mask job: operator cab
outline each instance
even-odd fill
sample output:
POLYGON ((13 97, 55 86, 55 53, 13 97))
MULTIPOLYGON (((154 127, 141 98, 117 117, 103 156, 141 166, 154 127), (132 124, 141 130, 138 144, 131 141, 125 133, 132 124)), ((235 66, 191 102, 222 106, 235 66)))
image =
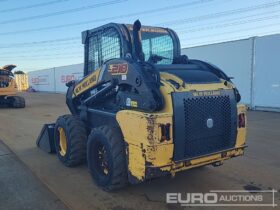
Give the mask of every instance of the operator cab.
POLYGON ((110 59, 123 58, 132 58, 135 60, 139 59, 137 54, 140 47, 143 54, 143 61, 151 61, 154 55, 165 59, 161 59, 155 63, 162 64, 172 64, 175 58, 180 56, 180 43, 176 34, 173 30, 165 28, 145 26, 139 26, 139 39, 138 41, 133 33, 133 26, 136 25, 124 24, 110 23, 100 27, 82 32, 82 40, 85 47, 85 65, 84 72, 85 76, 91 72, 101 67, 103 63, 110 59))
POLYGON ((100 68, 106 62, 112 59, 132 59, 139 62, 147 62, 153 66, 158 72, 165 72, 173 74, 182 79, 186 83, 194 84, 197 83, 218 83, 222 80, 231 82, 231 79, 219 68, 209 63, 198 60, 190 59, 185 55, 181 55, 181 48, 179 39, 176 32, 168 28, 146 26, 142 26, 138 19, 133 25, 129 24, 124 24, 110 23, 94 29, 82 32, 82 41, 85 47, 84 76, 100 68))
POLYGON ((199 82, 216 82, 219 78, 230 81, 230 78, 225 75, 219 68, 208 63, 201 61, 188 59, 186 55, 181 55, 181 48, 179 39, 176 32, 168 28, 145 26, 141 26, 141 22, 137 21, 133 25, 129 24, 124 24, 110 23, 94 29, 82 32, 82 39, 85 49, 85 59, 84 76, 95 70, 100 68, 105 62, 111 59, 122 58, 130 58, 144 62, 152 63, 160 72, 171 72, 186 81, 192 83, 199 82), (189 70, 189 72, 180 72, 183 70, 189 70), (190 73, 190 77, 185 75, 190 73), (187 78, 194 78, 192 79, 185 79, 187 78))

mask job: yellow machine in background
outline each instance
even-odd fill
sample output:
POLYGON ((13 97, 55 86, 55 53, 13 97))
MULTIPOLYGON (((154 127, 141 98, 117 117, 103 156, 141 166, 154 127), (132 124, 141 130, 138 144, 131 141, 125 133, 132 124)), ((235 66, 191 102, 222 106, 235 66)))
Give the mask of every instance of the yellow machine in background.
POLYGON ((28 78, 27 74, 15 74, 14 77, 15 75, 15 79, 17 86, 18 91, 27 91, 29 87, 28 82, 28 78))
POLYGON ((16 108, 24 108, 25 106, 25 99, 22 97, 17 95, 18 91, 17 85, 15 79, 14 80, 14 75, 12 72, 13 69, 16 68, 16 65, 7 65, 1 68, 0 66, 0 105, 3 105, 16 108))
POLYGON ((211 164, 215 166, 221 165, 226 160, 244 154, 246 131, 246 107, 240 103, 241 97, 237 89, 229 77, 217 67, 206 62, 189 58, 185 55, 181 55, 181 48, 179 38, 172 29, 147 26, 142 26, 139 20, 132 25, 111 23, 82 33, 83 42, 85 46, 85 57, 84 78, 80 81, 71 81, 67 83, 68 89, 66 96, 66 102, 71 114, 60 116, 55 123, 45 125, 37 141, 39 147, 49 152, 55 151, 60 161, 68 167, 78 166, 86 161, 94 181, 105 190, 112 190, 124 187, 127 183, 134 184, 165 175, 174 175, 180 171, 211 164))

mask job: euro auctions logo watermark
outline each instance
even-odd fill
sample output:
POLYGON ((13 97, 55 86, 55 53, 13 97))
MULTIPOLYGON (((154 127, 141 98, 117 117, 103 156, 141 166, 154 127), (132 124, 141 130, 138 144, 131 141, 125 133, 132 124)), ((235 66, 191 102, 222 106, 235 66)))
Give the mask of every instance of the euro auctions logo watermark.
POLYGON ((223 206, 227 207, 232 206, 238 206, 242 207, 247 206, 255 207, 259 206, 266 207, 276 207, 277 205, 275 202, 275 194, 278 192, 275 190, 211 190, 206 193, 166 193, 166 202, 169 204, 179 204, 184 207, 189 206, 189 207, 202 206, 223 206))

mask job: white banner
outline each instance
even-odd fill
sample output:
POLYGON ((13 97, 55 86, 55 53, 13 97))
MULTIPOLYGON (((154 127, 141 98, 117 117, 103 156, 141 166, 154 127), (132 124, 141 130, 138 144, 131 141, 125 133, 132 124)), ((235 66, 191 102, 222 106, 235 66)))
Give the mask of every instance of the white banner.
POLYGON ((67 90, 66 83, 72 80, 79 80, 83 78, 83 64, 75 64, 77 65, 72 65, 53 68, 36 71, 28 72, 29 84, 29 85, 37 91, 59 92, 66 92, 67 90))
POLYGON ((52 67, 51 69, 47 69, 36 71, 28 72, 28 78, 29 86, 33 88, 37 91, 47 91, 54 92, 55 90, 55 85, 54 70, 52 67))
POLYGON ((83 78, 83 64, 75 64, 77 65, 66 66, 55 68, 55 86, 56 92, 66 92, 67 90, 66 83, 72 80, 79 80, 83 78))

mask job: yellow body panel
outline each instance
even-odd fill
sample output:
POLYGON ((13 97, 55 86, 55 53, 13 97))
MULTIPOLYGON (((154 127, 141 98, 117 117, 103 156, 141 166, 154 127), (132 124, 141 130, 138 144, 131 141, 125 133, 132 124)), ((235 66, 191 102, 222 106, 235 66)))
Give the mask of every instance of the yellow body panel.
POLYGON ((161 166, 167 163, 171 163, 171 159, 173 155, 173 150, 172 131, 170 135, 171 138, 168 142, 167 140, 163 141, 161 139, 160 128, 159 126, 162 122, 163 124, 170 123, 172 127, 172 114, 164 114, 160 113, 156 114, 152 114, 129 110, 124 110, 117 113, 117 120, 121 128, 125 140, 128 145, 128 157, 129 163, 128 167, 132 175, 136 177, 140 180, 144 180, 145 168, 145 163, 148 162, 155 166, 161 166))
MULTIPOLYGON (((232 89, 233 85, 230 83, 225 84, 224 82, 212 84, 188 84, 183 85, 183 81, 176 76, 166 73, 161 73, 162 84, 160 90, 164 98, 165 106, 161 111, 152 113, 147 113, 129 110, 123 110, 118 112, 116 117, 123 133, 124 139, 128 146, 127 152, 128 160, 128 167, 131 175, 135 177, 139 181, 144 181, 146 177, 148 169, 152 169, 154 168, 163 172, 168 172, 174 175, 176 172, 217 162, 221 162, 232 157, 238 156, 243 154, 246 132, 246 128, 240 128, 238 131, 235 148, 229 151, 224 151, 220 153, 207 155, 190 160, 183 160, 179 162, 174 162, 173 159, 174 146, 172 129, 170 131, 170 140, 161 140, 160 124, 170 124, 171 128, 172 128, 173 118, 173 111, 171 93, 176 92, 194 91, 194 94, 213 95, 219 94, 219 91, 225 89, 232 89), (177 89, 166 81, 169 79, 175 80, 181 87, 177 89)), ((246 113, 246 108, 244 105, 238 104, 238 113, 246 113)))
POLYGON ((144 180, 145 178, 145 157, 141 154, 143 154, 141 147, 136 146, 132 144, 129 144, 128 147, 129 154, 128 155, 128 161, 129 163, 128 168, 132 175, 138 179, 139 180, 144 180))
POLYGON ((223 163, 223 161, 229 159, 233 157, 239 156, 244 154, 244 148, 236 148, 236 149, 226 152, 222 156, 222 153, 217 154, 213 155, 205 156, 207 157, 198 158, 188 161, 182 161, 178 163, 174 163, 174 161, 171 165, 163 167, 162 166, 161 170, 170 171, 172 175, 175 175, 176 172, 183 171, 189 169, 206 165, 211 164, 216 162, 220 162, 223 163))
POLYGON ((159 167, 168 164, 172 163, 173 152, 174 148, 174 144, 170 144, 172 143, 168 144, 165 144, 153 146, 147 146, 146 149, 146 161, 150 163, 154 166, 159 167))
POLYGON ((97 84, 100 71, 100 69, 98 69, 94 71, 86 77, 75 86, 73 93, 73 98, 79 95, 85 91, 89 89, 97 84))
POLYGON ((18 90, 17 91, 17 86, 15 80, 13 78, 6 76, 0 76, 0 82, 5 80, 9 81, 9 85, 7 87, 3 87, 1 88, 0 86, 0 96, 14 96, 16 95, 18 90))
MULTIPOLYGON (((164 114, 160 113, 156 114, 145 113, 136 111, 128 110, 124 110, 117 113, 117 119, 121 126, 125 126, 124 127, 125 132, 123 134, 127 143, 137 145, 143 144, 144 145, 156 145, 161 143, 161 137, 159 133, 159 125, 169 123, 170 123, 172 127, 172 114, 164 114)), ((172 138, 172 133, 170 134, 171 138, 172 138)), ((172 143, 172 140, 169 141, 172 143)))

